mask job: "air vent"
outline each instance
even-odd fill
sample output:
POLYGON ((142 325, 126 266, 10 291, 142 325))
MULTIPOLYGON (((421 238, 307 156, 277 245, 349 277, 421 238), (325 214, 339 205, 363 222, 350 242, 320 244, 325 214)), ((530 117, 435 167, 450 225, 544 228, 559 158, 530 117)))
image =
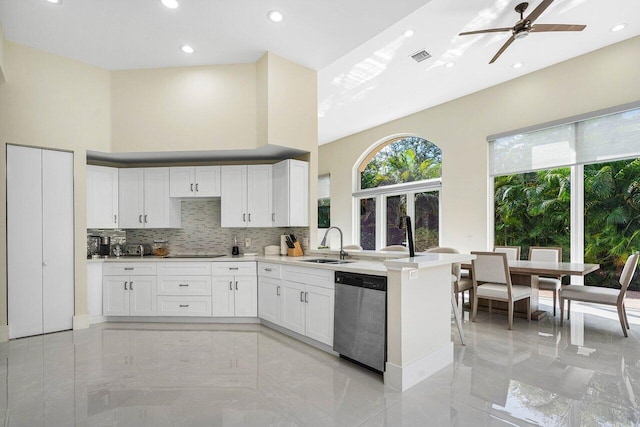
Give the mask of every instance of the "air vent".
POLYGON ((431 55, 425 50, 421 50, 411 55, 411 59, 412 58, 417 62, 421 62, 431 57, 431 55))

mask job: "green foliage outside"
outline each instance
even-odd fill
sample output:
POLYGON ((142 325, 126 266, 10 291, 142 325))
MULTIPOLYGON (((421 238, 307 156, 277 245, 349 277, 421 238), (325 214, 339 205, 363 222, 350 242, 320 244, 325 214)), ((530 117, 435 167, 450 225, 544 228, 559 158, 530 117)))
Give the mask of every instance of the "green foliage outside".
MULTIPOLYGON (((585 284, 609 287, 618 287, 618 278, 629 254, 640 249, 640 159, 588 165, 584 165, 585 207, 585 262, 601 264, 600 270, 585 277, 585 284)), ((523 258, 527 256, 529 246, 561 246, 563 250, 563 260, 570 261, 570 168, 554 169, 499 177, 495 177, 495 245, 518 245, 522 247, 523 258)), ((636 275, 630 288, 639 289, 640 279, 636 275)))
POLYGON ((381 149, 371 160, 361 174, 361 189, 375 188, 382 186, 437 178, 441 177, 441 151, 439 147, 419 137, 408 137, 396 141, 381 149))

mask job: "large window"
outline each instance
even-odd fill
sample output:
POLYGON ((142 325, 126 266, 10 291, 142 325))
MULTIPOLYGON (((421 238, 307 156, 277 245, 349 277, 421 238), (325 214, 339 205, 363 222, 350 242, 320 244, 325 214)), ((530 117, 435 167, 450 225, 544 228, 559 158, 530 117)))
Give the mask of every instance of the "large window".
POLYGON ((435 144, 418 137, 405 137, 391 140, 375 147, 358 166, 356 179, 357 183, 354 195, 355 204, 358 214, 355 218, 356 226, 356 235, 363 249, 373 250, 392 245, 407 245, 406 237, 405 216, 411 217, 415 240, 416 250, 421 251, 438 244, 439 222, 439 199, 441 183, 441 150, 435 144))
MULTIPOLYGON (((562 247, 564 261, 595 263, 601 264, 600 270, 585 277, 586 285, 617 287, 620 274, 628 255, 640 249, 640 108, 616 112, 523 133, 508 135, 490 140, 490 172, 494 177, 494 205, 495 209, 494 240, 495 245, 518 245, 523 247, 522 255, 526 258, 529 245, 562 247)), ((639 289, 640 278, 636 277, 631 284, 632 289, 639 289)))

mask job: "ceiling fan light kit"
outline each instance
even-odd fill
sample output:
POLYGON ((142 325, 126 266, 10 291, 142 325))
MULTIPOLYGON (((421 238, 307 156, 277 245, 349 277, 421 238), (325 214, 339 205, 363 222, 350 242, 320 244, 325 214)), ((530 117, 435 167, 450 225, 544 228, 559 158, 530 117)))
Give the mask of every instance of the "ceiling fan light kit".
POLYGON ((488 64, 495 62, 500 56, 514 41, 527 37, 530 33, 549 32, 573 32, 585 30, 586 25, 556 24, 534 24, 541 14, 552 4, 554 0, 544 0, 525 18, 524 13, 530 4, 526 2, 520 3, 514 8, 516 12, 520 14, 520 18, 513 27, 496 28, 459 33, 460 36, 467 35, 481 34, 499 32, 512 32, 511 36, 498 51, 488 64))

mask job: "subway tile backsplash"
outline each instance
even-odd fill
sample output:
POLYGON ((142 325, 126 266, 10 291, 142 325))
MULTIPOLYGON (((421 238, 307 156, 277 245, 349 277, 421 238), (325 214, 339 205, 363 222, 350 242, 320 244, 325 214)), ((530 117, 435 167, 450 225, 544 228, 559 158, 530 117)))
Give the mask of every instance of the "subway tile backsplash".
MULTIPOLYGON (((211 253, 216 254, 231 254, 234 238, 237 237, 240 253, 253 252, 260 254, 264 254, 264 247, 268 245, 280 245, 280 234, 295 234, 301 243, 309 238, 309 227, 263 228, 220 228, 220 198, 211 200, 183 200, 181 208, 182 222, 182 229, 133 229, 121 231, 103 230, 88 230, 88 235, 111 235, 113 244, 115 239, 124 240, 128 243, 146 243, 153 244, 154 239, 168 239, 169 251, 174 254, 211 253), (245 247, 245 238, 251 238, 251 243, 250 247, 245 247)), ((302 247, 306 252, 309 247, 302 247)))

